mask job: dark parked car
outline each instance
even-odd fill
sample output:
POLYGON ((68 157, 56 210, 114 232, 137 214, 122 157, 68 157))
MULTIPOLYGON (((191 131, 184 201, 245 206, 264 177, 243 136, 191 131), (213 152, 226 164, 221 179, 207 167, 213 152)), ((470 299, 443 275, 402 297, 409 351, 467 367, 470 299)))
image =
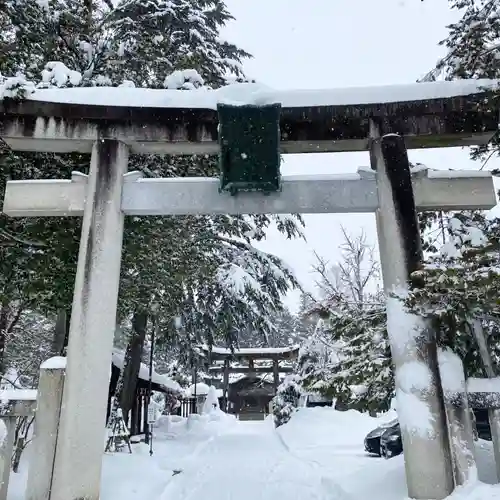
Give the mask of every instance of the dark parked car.
POLYGON ((386 451, 390 450, 390 456, 393 456, 402 452, 401 435, 399 423, 396 419, 392 421, 382 425, 373 430, 366 436, 364 441, 365 449, 368 453, 380 456, 385 456, 386 451), (396 452, 400 447, 400 451, 396 452))
MULTIPOLYGON (((401 454, 403 450, 400 426, 397 419, 380 426, 369 433, 365 438, 364 445, 367 452, 371 454, 388 458, 401 454)), ((475 425, 477 432, 477 436, 482 439, 491 441, 491 431, 489 423, 487 410, 477 410, 473 409, 475 425)))

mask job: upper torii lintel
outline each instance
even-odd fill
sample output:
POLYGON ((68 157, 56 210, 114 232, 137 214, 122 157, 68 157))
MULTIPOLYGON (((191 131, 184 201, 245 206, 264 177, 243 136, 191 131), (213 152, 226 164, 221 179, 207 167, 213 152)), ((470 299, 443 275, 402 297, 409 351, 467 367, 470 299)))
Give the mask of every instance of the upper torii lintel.
MULTIPOLYGON (((489 141, 498 128, 498 111, 496 100, 485 98, 487 91, 497 88, 498 82, 491 80, 462 80, 450 82, 436 82, 376 87, 319 90, 263 91, 241 83, 238 92, 249 88, 248 97, 239 103, 261 105, 273 102, 281 104, 281 153, 363 151, 369 148, 369 119, 379 120, 381 133, 396 133, 405 137, 407 149, 477 145, 489 141)), ((38 90, 24 101, 0 100, 0 137, 15 150, 88 153, 97 139, 114 139, 128 144, 134 154, 215 154, 219 151, 217 102, 234 101, 235 85, 211 91, 199 90, 186 91, 107 87, 38 90)))

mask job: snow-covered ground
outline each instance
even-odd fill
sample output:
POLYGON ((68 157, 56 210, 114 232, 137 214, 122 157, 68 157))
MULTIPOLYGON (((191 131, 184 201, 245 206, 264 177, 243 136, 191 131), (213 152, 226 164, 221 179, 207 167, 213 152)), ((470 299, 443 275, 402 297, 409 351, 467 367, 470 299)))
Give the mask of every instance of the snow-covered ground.
MULTIPOLYGON (((258 422, 241 422, 218 412, 211 417, 194 417, 188 421, 179 418, 168 424, 163 416, 155 433, 153 444, 154 454, 150 456, 148 447, 143 444, 134 445, 134 454, 118 453, 104 457, 102 500, 134 500, 138 499, 159 500, 220 500, 273 500, 277 498, 323 500, 404 500, 406 496, 404 465, 402 455, 389 460, 367 456, 363 449, 363 439, 367 433, 382 422, 395 418, 393 413, 376 419, 354 411, 338 412, 330 408, 304 408, 294 415, 291 421, 276 431, 270 420, 258 422)), ((500 500, 500 487, 484 483, 494 483, 495 471, 490 443, 480 441, 477 446, 479 481, 455 492, 450 500, 500 500)), ((24 500, 24 487, 26 480, 28 449, 19 474, 13 474, 8 500, 24 500)))

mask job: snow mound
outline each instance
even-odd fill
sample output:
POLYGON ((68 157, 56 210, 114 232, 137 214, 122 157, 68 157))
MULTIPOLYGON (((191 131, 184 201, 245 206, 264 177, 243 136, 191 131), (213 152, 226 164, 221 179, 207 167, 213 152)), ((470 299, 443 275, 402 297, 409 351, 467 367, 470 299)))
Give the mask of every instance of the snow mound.
MULTIPOLYGON (((407 491, 403 455, 387 460, 369 456, 364 451, 364 439, 367 433, 375 428, 396 418, 396 413, 392 410, 376 418, 351 410, 343 412, 337 411, 330 407, 300 408, 288 423, 277 429, 278 434, 287 448, 293 456, 319 467, 323 475, 323 488, 330 497, 343 500, 407 500, 407 491)), ((491 443, 480 440, 476 445, 476 453, 479 481, 474 481, 456 490, 447 500, 500 500, 500 485, 493 485, 496 481, 495 467, 491 443)))

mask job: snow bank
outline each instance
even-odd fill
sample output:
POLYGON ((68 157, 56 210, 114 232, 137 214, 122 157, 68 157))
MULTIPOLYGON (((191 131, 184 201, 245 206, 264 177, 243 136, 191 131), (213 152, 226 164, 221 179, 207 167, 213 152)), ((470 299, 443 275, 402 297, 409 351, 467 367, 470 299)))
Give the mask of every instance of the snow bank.
POLYGON ((500 485, 494 485, 486 484, 476 481, 465 485, 456 489, 453 494, 448 497, 448 500, 500 500, 500 485))
POLYGON ((209 412, 201 415, 197 414, 190 414, 187 418, 174 415, 161 415, 153 425, 157 437, 166 439, 179 438, 187 435, 210 438, 228 429, 236 423, 236 418, 232 415, 227 414, 219 409, 213 409, 209 412))
MULTIPOLYGON (((464 96, 480 92, 485 88, 494 89, 498 87, 498 80, 459 80, 453 81, 432 82, 368 87, 357 87, 317 90, 293 90, 277 91, 257 83, 239 83, 228 85, 216 90, 201 88, 190 90, 160 90, 126 87, 103 87, 48 89, 37 89, 28 99, 39 101, 108 106, 179 108, 217 109, 217 103, 264 105, 278 103, 285 107, 342 106, 346 105, 388 103, 404 101, 413 101, 464 96)), ((59 82, 61 78, 73 82, 78 76, 60 71, 56 74, 50 76, 51 81, 59 82)), ((174 84, 174 79, 167 82, 169 86, 174 84)))
MULTIPOLYGON (((396 414, 393 410, 375 418, 352 410, 340 412, 328 407, 323 408, 301 408, 288 423, 277 429, 277 433, 290 453, 295 457, 313 464, 320 469, 324 477, 324 487, 330 495, 326 498, 349 500, 407 500, 404 459, 402 455, 386 460, 369 456, 364 451, 364 437, 373 429, 396 418, 396 414)), ((500 500, 500 485, 491 485, 497 480, 491 443, 480 440, 476 445, 476 455, 479 479, 484 482, 476 481, 458 489, 446 500, 500 500)))

